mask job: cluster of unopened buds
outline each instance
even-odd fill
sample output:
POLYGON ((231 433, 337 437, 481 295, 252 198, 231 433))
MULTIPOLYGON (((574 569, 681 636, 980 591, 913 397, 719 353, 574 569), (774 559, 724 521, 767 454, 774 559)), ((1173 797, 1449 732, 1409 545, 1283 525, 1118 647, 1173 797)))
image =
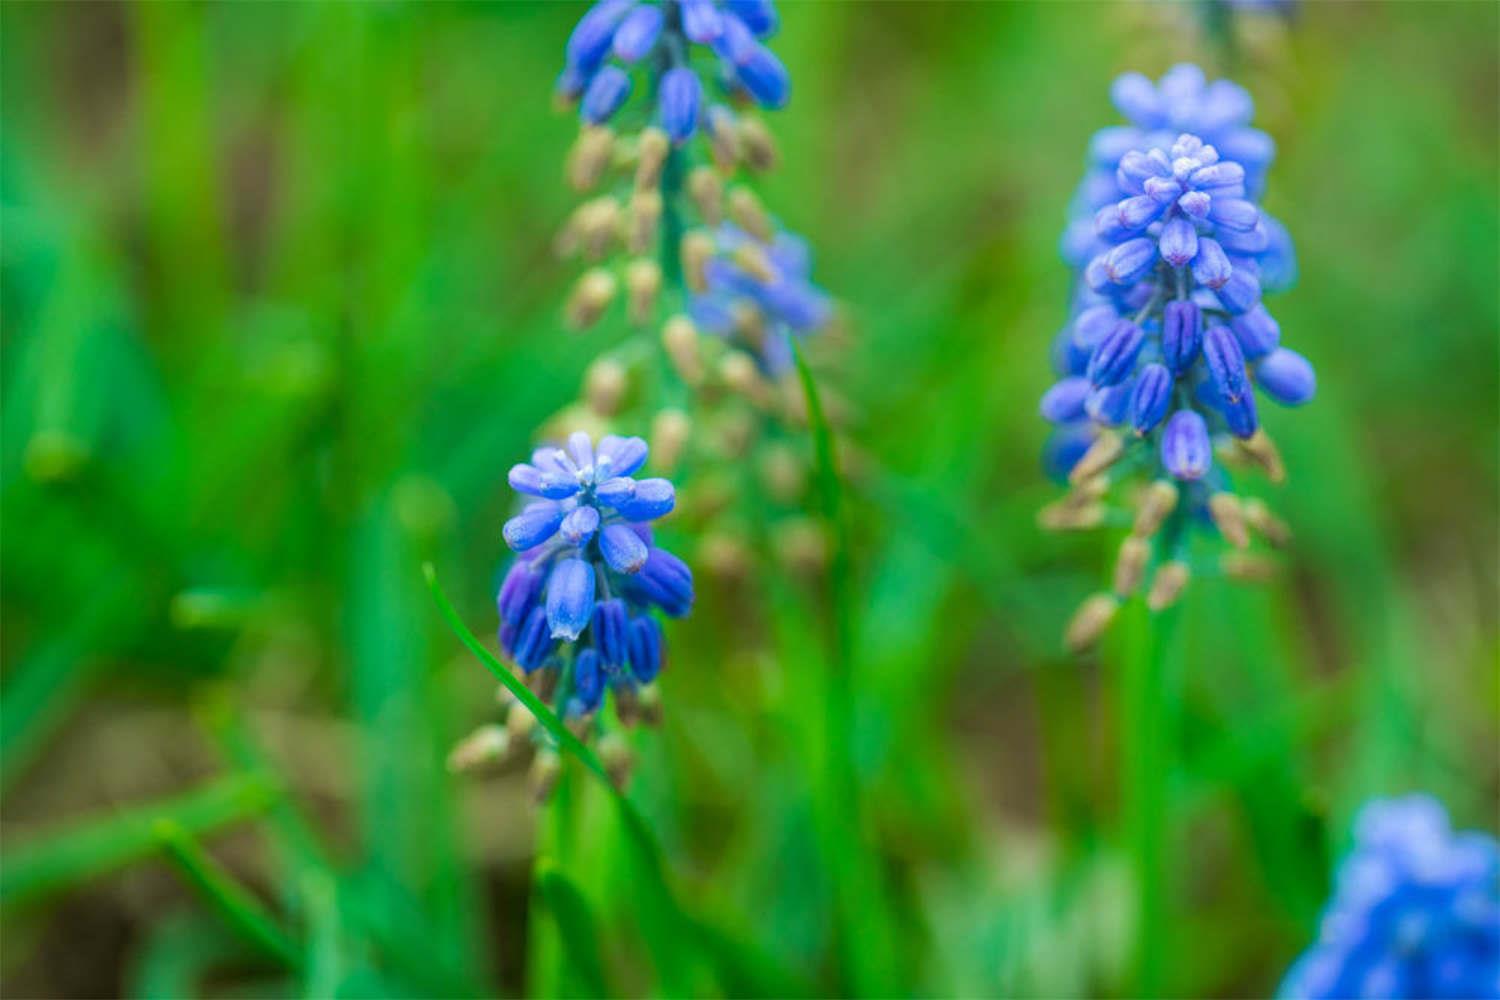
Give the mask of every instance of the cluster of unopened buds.
MULTIPOLYGON (((580 399, 559 412, 541 431, 548 445, 511 473, 510 485, 535 499, 505 527, 505 540, 518 555, 499 592, 501 649, 533 688, 584 738, 596 734, 605 763, 622 776, 629 769, 625 743, 599 723, 608 692, 619 721, 652 720, 660 711, 653 681, 662 664, 663 636, 652 609, 673 618, 686 613, 693 600, 687 564, 654 545, 648 523, 673 509, 676 494, 666 479, 631 479, 649 450, 645 440, 610 433, 646 429, 656 470, 689 477, 697 456, 705 457, 683 524, 704 567, 728 579, 748 579, 759 539, 794 568, 816 571, 825 557, 821 527, 801 513, 808 475, 805 400, 797 377, 794 341, 830 325, 832 302, 811 280, 811 256, 805 242, 779 225, 748 182, 776 165, 779 153, 756 109, 780 109, 790 97, 789 74, 765 43, 779 23, 770 0, 600 0, 583 15, 567 42, 557 95, 577 108, 582 128, 565 165, 568 182, 587 197, 571 214, 557 239, 558 252, 586 263, 563 305, 564 322, 580 332, 620 315, 637 332, 588 366, 580 399)), ((511 708, 506 725, 485 726, 456 749, 451 761, 460 768, 506 757, 527 741, 543 745, 533 771, 534 790, 544 796, 557 770, 557 755, 523 709, 511 708)))
POLYGON ((1261 501, 1236 494, 1226 464, 1257 466, 1275 484, 1286 476, 1278 451, 1259 421, 1256 392, 1284 406, 1298 406, 1312 399, 1316 385, 1312 367, 1300 354, 1280 346, 1280 327, 1261 302, 1262 293, 1288 286, 1295 277, 1295 261, 1286 230, 1257 203, 1274 150, 1270 138, 1248 125, 1253 108, 1248 93, 1229 81, 1206 82, 1197 66, 1176 66, 1156 84, 1135 73, 1116 80, 1113 101, 1132 124, 1103 130, 1092 140, 1090 169, 1077 194, 1062 251, 1078 272, 1071 319, 1054 342, 1051 362, 1060 378, 1041 398, 1041 415, 1056 426, 1044 455, 1049 472, 1070 484, 1070 493, 1040 512, 1043 526, 1061 531, 1124 522, 1133 526, 1120 548, 1111 589, 1086 599, 1068 626, 1066 641, 1075 651, 1091 647, 1111 622, 1121 604, 1150 579, 1146 600, 1153 611, 1175 603, 1191 575, 1188 534, 1197 525, 1210 525, 1235 549, 1218 560, 1221 571, 1234 578, 1261 579, 1275 571, 1273 561, 1247 551, 1256 535, 1275 546, 1286 543, 1290 531, 1261 501), (1106 501, 1115 486, 1134 479, 1141 484, 1125 498, 1134 510, 1115 514, 1106 501))

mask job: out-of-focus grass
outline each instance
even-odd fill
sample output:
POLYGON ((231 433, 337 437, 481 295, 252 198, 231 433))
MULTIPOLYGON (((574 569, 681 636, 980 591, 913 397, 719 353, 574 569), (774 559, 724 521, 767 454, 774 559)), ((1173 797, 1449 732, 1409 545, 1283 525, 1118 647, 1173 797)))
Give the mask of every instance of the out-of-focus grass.
MULTIPOLYGON (((633 800, 646 816, 694 926, 682 969, 668 961, 674 917, 641 902, 626 838, 602 790, 570 773, 540 819, 523 806, 518 773, 477 785, 444 774, 442 752, 489 712, 491 692, 426 601, 418 566, 432 559, 475 630, 486 624, 510 498, 502 474, 616 331, 564 335, 557 316, 569 271, 547 249, 570 204, 558 167, 575 125, 548 106, 561 43, 578 9, 562 5, 306 5, 0 6, 0 313, 3 710, 0 717, 6 879, 58 845, 104 843, 119 861, 143 852, 114 836, 212 775, 279 773, 287 788, 252 831, 208 845, 306 951, 293 982, 226 924, 183 923, 173 910, 206 905, 153 867, 85 882, 105 865, 78 864, 63 896, 0 892, 8 928, 0 968, 8 994, 183 994, 212 982, 314 995, 611 989, 789 993, 851 982, 828 928, 839 903, 814 802, 827 605, 792 582, 767 603, 705 578, 695 616, 673 631, 665 729, 641 736, 633 800), (528 890, 533 836, 554 865, 528 890)), ((1102 574, 1111 540, 1047 537, 1035 529, 1045 345, 1060 322, 1067 276, 1054 251, 1064 206, 1115 72, 1219 57, 1177 6, 786 4, 778 46, 797 80, 793 105, 773 120, 787 168, 763 182, 763 197, 816 247, 818 279, 848 303, 856 334, 835 387, 858 411, 849 435, 869 461, 844 498, 851 534, 852 762, 863 825, 844 834, 880 883, 858 915, 894 943, 879 965, 891 991, 1064 994, 1124 988, 1137 927, 1122 837, 1119 644, 1083 666, 1057 653, 1060 624, 1102 574)), ((1308 934, 1351 808, 1366 795, 1420 785, 1446 798, 1463 824, 1492 825, 1496 768, 1497 262, 1496 7, 1441 4, 1304 4, 1290 24, 1254 18, 1235 67, 1280 149, 1267 202, 1299 243, 1301 285, 1272 303, 1287 340, 1319 366, 1320 398, 1304 411, 1268 413, 1293 477, 1272 499, 1297 531, 1282 581, 1260 592, 1206 578, 1189 591, 1162 679, 1172 693, 1165 793, 1162 988, 1178 993, 1265 992, 1308 934)))

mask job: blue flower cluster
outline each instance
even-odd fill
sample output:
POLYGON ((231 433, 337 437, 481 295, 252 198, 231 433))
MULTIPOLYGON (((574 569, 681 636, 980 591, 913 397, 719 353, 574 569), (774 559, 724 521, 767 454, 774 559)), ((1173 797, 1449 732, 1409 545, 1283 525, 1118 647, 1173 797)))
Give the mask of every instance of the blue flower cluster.
POLYGON ((832 309, 827 295, 810 281, 811 255, 805 240, 784 231, 775 233, 768 242, 727 221, 713 231, 715 253, 703 264, 702 290, 691 297, 688 311, 698 329, 731 340, 751 353, 764 374, 777 378, 793 366, 791 337, 820 329, 827 323, 832 309))
POLYGON ((1286 231, 1260 208, 1256 198, 1275 148, 1264 134, 1248 126, 1252 105, 1244 90, 1224 80, 1207 86, 1197 67, 1178 66, 1155 85, 1133 73, 1116 80, 1114 99, 1134 124, 1101 132, 1093 141, 1092 166, 1074 208, 1087 214, 1088 239, 1078 237, 1078 223, 1070 224, 1064 250, 1080 269, 1072 320, 1054 342, 1053 363, 1061 379, 1042 399, 1042 414, 1059 428, 1049 447, 1048 464, 1055 475, 1067 475, 1104 428, 1119 428, 1156 448, 1159 467, 1179 482, 1205 480, 1213 472, 1212 436, 1220 432, 1249 440, 1259 427, 1254 388, 1280 404, 1294 406, 1309 402, 1317 388, 1312 367, 1301 355, 1279 346, 1280 327, 1260 301, 1263 291, 1285 285, 1296 271, 1286 231))
POLYGON ((1296 1000, 1359 997, 1400 998, 1500 998, 1500 846, 1492 836, 1476 832, 1453 833, 1442 805, 1428 795, 1417 795, 1368 803, 1357 818, 1354 848, 1341 864, 1333 897, 1322 916, 1320 940, 1295 963, 1279 990, 1282 996, 1296 1000))
POLYGON ((571 99, 580 99, 580 116, 591 125, 607 123, 622 109, 635 86, 629 69, 641 63, 651 67, 653 117, 673 141, 683 142, 698 131, 705 91, 699 68, 711 61, 722 89, 732 94, 744 94, 764 108, 783 108, 790 97, 790 79, 784 65, 760 40, 772 35, 780 22, 773 2, 764 0, 599 0, 579 21, 566 44, 564 68, 557 84, 560 92, 571 99))
POLYGON ((527 675, 546 668, 562 679, 560 702, 565 718, 585 716, 600 708, 607 688, 634 690, 655 680, 663 661, 662 631, 650 610, 656 607, 672 618, 686 615, 693 602, 692 573, 679 558, 654 545, 649 522, 672 511, 676 497, 671 482, 661 478, 635 479, 649 452, 641 438, 607 435, 595 446, 588 433, 572 433, 565 447, 541 447, 534 452, 531 462, 515 465, 508 475, 512 488, 535 499, 503 526, 504 541, 518 554, 498 593, 501 647, 527 675))

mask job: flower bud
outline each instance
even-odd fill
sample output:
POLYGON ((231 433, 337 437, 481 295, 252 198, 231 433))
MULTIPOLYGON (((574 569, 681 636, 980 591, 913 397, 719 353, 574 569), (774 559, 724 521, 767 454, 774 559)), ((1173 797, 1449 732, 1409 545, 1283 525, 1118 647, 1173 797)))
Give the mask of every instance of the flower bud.
POLYGON ((1147 607, 1154 612, 1162 611, 1174 604, 1179 598, 1190 577, 1190 570, 1186 562, 1174 560, 1163 564, 1157 569, 1147 596, 1147 607))
POLYGON ((753 563, 751 552, 740 538, 722 532, 705 535, 698 545, 696 561, 711 575, 719 579, 729 581, 742 581, 747 578, 753 563))
POLYGON ((649 258, 638 258, 630 262, 625 272, 627 318, 633 325, 642 326, 650 321, 662 283, 662 277, 659 265, 649 258))
POLYGON ((793 505, 801 498, 806 485, 806 471, 803 463, 794 451, 786 444, 773 444, 767 446, 761 455, 760 470, 767 491, 771 498, 782 504, 793 505))
POLYGON ((663 167, 670 149, 670 142, 667 135, 661 128, 650 126, 642 131, 637 143, 637 164, 634 182, 638 190, 655 189, 659 184, 663 167))
POLYGON ((764 345, 766 332, 765 317, 752 301, 741 300, 734 303, 730 310, 734 329, 744 342, 759 350, 764 345))
POLYGON ((1169 480, 1156 480, 1147 487, 1137 512, 1132 531, 1135 536, 1144 539, 1152 537, 1176 507, 1179 499, 1179 489, 1176 484, 1169 480))
POLYGON ((1277 348, 1265 356, 1258 364, 1256 370, 1256 380, 1263 391, 1272 399, 1286 406, 1300 406, 1311 400, 1316 393, 1316 377, 1312 366, 1303 356, 1294 351, 1284 348, 1277 348))
POLYGON ((657 468, 664 472, 669 472, 677 466, 692 430, 691 420, 685 412, 676 408, 664 408, 655 415, 652 423, 650 453, 657 468))
POLYGON ((1278 575, 1279 567, 1273 559, 1258 554, 1237 552, 1226 552, 1220 558, 1220 567, 1225 576, 1233 580, 1244 583, 1265 583, 1273 581, 1278 575))
POLYGON ((1199 307, 1190 300, 1174 300, 1166 304, 1163 311, 1161 344, 1164 362, 1175 375, 1182 375, 1191 368, 1199 353, 1201 342, 1201 313, 1199 307))
POLYGON ((1284 482, 1286 478, 1285 467, 1277 447, 1263 429, 1258 429, 1249 437, 1237 441, 1240 451, 1264 471, 1271 483, 1278 485, 1284 482))
POLYGON ((1155 428, 1165 416, 1172 400, 1174 380, 1168 369, 1160 364, 1152 363, 1145 366, 1136 380, 1129 401, 1130 420, 1136 435, 1143 436, 1155 428))
POLYGON ((719 173, 710 166, 698 166, 691 171, 687 180, 688 193, 705 224, 716 227, 723 218, 723 182, 719 173))
POLYGON ((597 748, 598 754, 612 783, 617 790, 624 791, 631 775, 634 763, 634 754, 628 743, 619 732, 613 731, 604 735, 600 740, 597 748))
POLYGON ((722 105, 714 105, 708 109, 706 121, 712 158, 720 171, 726 174, 733 173, 740 158, 739 138, 734 115, 722 105))
POLYGON ((662 343, 669 360, 685 384, 696 387, 702 382, 704 373, 699 348, 699 336, 695 326, 687 316, 679 314, 668 319, 662 329, 662 343))
POLYGON ((1198 252, 1193 261, 1191 269, 1194 279, 1200 284, 1215 290, 1222 288, 1229 279, 1233 270, 1231 263, 1218 242, 1210 238, 1200 238, 1198 245, 1198 252))
POLYGON ((583 95, 580 105, 580 115, 585 121, 595 125, 601 125, 609 120, 627 100, 632 88, 631 78, 619 67, 610 65, 602 68, 594 76, 583 95))
POLYGON ((628 383, 626 368, 616 360, 605 357, 594 361, 585 372, 584 385, 584 395, 587 405, 599 416, 609 416, 617 413, 628 383))
POLYGON ((770 219, 756 195, 746 187, 737 187, 728 194, 727 211, 730 219, 747 232, 763 242, 769 243, 774 234, 770 219))
POLYGON ((758 406, 764 407, 770 405, 772 398, 771 389, 757 369, 754 360, 746 352, 736 350, 726 353, 720 361, 719 374, 726 387, 731 391, 750 400, 758 406))
POLYGON ((1157 247, 1150 238, 1140 237, 1117 245, 1102 255, 1104 275, 1110 283, 1122 286, 1132 285, 1146 274, 1157 261, 1157 247))
POLYGON ((1243 507, 1244 516, 1246 523, 1274 546, 1283 547, 1291 541, 1291 530, 1287 524, 1273 514, 1265 502, 1256 497, 1244 500, 1243 507))
POLYGON ((549 749, 543 749, 538 751, 532 763, 528 778, 528 792, 533 805, 540 806, 546 802, 555 786, 561 771, 561 761, 556 751, 549 749))
POLYGON ((773 544, 778 559, 794 575, 805 579, 816 577, 824 570, 828 560, 827 540, 821 525, 812 519, 804 517, 794 517, 781 522, 774 530, 773 544))
POLYGON ((566 324, 575 330, 584 330, 597 322, 614 297, 617 283, 613 274, 602 268, 592 268, 580 277, 566 303, 564 313, 566 324))
POLYGON ((1075 501, 1070 496, 1046 505, 1039 510, 1037 515, 1038 525, 1045 530, 1054 531, 1070 531, 1087 530, 1099 527, 1104 523, 1107 513, 1105 505, 1095 500, 1075 501))
POLYGON ((776 280, 778 276, 765 252, 757 244, 745 243, 735 249, 732 255, 733 262, 760 283, 768 284, 776 280))
POLYGON ((712 237, 706 231, 694 230, 684 234, 681 241, 680 250, 684 279, 690 290, 696 293, 702 293, 706 288, 705 266, 714 254, 714 245, 712 237))
POLYGON ((1171 267, 1181 267, 1190 262, 1197 253, 1198 247, 1198 238, 1196 230, 1192 223, 1184 217, 1178 216, 1169 220, 1163 227, 1158 242, 1158 249, 1161 256, 1171 267))
POLYGON ((1123 439, 1117 432, 1106 430, 1099 434, 1068 475, 1069 482, 1075 486, 1089 479, 1113 465, 1122 456, 1124 449, 1123 439))
POLYGON ((1043 396, 1040 403, 1040 411, 1043 418, 1053 423, 1066 423, 1080 419, 1085 416, 1085 403, 1092 389, 1092 385, 1087 378, 1072 376, 1062 379, 1051 387, 1043 396))
POLYGON ((1242 549, 1248 547, 1249 539, 1243 508, 1239 497, 1234 494, 1226 492, 1217 492, 1209 497, 1208 507, 1211 518, 1223 537, 1232 545, 1242 549))
POLYGON ((1101 388, 1115 385, 1124 380, 1133 370, 1144 343, 1144 333, 1138 325, 1128 320, 1120 319, 1095 350, 1089 361, 1087 375, 1094 385, 1101 388))
POLYGON ((1241 347, 1242 352, 1247 359, 1253 360, 1263 357, 1275 349, 1279 345, 1280 333, 1279 324, 1261 304, 1230 320, 1230 325, 1241 347))
POLYGON ((678 66, 667 71, 661 78, 658 90, 658 103, 661 122, 673 142, 682 143, 692 136, 698 129, 703 92, 702 84, 696 71, 686 66, 678 66))
POLYGON ((1081 604, 1067 625, 1064 636, 1064 643, 1071 653, 1080 654, 1094 647, 1115 618, 1119 608, 1119 601, 1113 594, 1099 593, 1089 597, 1081 604))
POLYGON ((1115 566, 1113 582, 1114 593, 1122 599, 1131 595, 1141 585, 1150 553, 1150 545, 1146 540, 1132 535, 1125 538, 1121 545, 1115 566))
POLYGON ((755 117, 741 117, 738 132, 744 162, 754 171, 763 172, 774 169, 778 159, 777 151, 771 134, 762 121, 755 117))
POLYGON ((655 684, 643 684, 639 691, 637 699, 637 719, 641 725, 653 728, 661 726, 663 714, 660 693, 655 684))
POLYGON ((575 190, 586 191, 597 185, 610 163, 614 146, 614 133, 609 127, 600 125, 586 125, 581 130, 568 155, 566 169, 568 181, 575 190))
POLYGON ((1245 314, 1260 302, 1261 291, 1259 281, 1248 269, 1241 267, 1232 270, 1227 280, 1216 291, 1217 298, 1227 311, 1234 315, 1245 314))
POLYGON ((487 724, 477 729, 452 749, 447 758, 446 764, 449 771, 457 773, 500 761, 507 755, 510 747, 510 738, 505 728, 497 724, 487 724))
POLYGON ((619 204, 612 197, 604 196, 584 203, 574 212, 568 227, 558 241, 558 250, 566 255, 576 250, 581 252, 587 260, 596 261, 604 257, 619 235, 621 216, 619 204))
POLYGON ((716 444, 726 457, 739 458, 745 456, 756 439, 757 423, 752 414, 743 410, 737 410, 726 415, 718 422, 716 444))
MULTIPOLYGON (((505 727, 512 746, 519 746, 528 741, 536 726, 536 719, 529 709, 518 704, 511 707, 505 718, 505 727)), ((532 680, 546 674, 555 682, 555 671, 548 670, 539 672, 528 677, 526 683, 534 688, 532 680)))
POLYGON ((1202 417, 1193 410, 1184 409, 1176 412, 1168 422, 1161 439, 1160 452, 1162 464, 1170 475, 1181 480, 1194 480, 1202 478, 1210 469, 1212 462, 1212 452, 1206 424, 1202 417))
POLYGON ((1205 361, 1214 386, 1223 400, 1229 403, 1238 403, 1248 390, 1244 357, 1237 340, 1229 328, 1221 325, 1215 325, 1206 331, 1203 338, 1202 349, 1205 361))
POLYGON ((654 244, 663 209, 663 200, 660 192, 655 189, 637 190, 632 195, 627 212, 626 231, 626 249, 633 254, 643 254, 648 252, 654 244))

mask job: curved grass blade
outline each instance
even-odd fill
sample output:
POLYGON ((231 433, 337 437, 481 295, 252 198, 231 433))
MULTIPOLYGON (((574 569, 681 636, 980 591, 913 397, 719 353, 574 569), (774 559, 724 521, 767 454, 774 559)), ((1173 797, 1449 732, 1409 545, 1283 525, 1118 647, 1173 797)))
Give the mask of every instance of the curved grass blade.
POLYGON ((275 802, 276 786, 266 775, 251 773, 226 777, 181 797, 131 808, 110 816, 87 820, 64 832, 36 837, 32 841, 9 851, 0 872, 0 906, 11 908, 36 902, 88 879, 103 875, 154 855, 162 846, 155 822, 165 819, 198 836, 261 814, 275 802))
POLYGON ((260 952, 292 968, 301 967, 303 956, 301 948, 257 899, 205 852, 200 843, 178 823, 169 819, 159 819, 152 826, 163 849, 188 884, 200 892, 226 924, 260 952))
POLYGON ((440 613, 459 639, 532 714, 536 720, 557 742, 559 746, 578 759, 618 796, 605 768, 597 755, 572 733, 555 713, 474 636, 462 622, 437 581, 435 571, 431 563, 424 563, 423 572, 431 593, 440 613))

